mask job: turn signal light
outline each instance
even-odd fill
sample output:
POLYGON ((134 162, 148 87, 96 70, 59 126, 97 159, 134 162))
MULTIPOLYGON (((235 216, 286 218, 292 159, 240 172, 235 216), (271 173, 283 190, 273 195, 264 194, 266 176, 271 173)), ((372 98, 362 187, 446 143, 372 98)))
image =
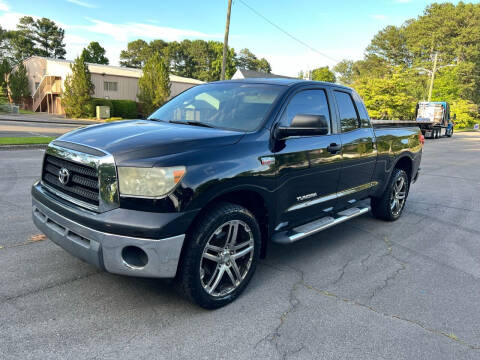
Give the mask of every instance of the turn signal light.
POLYGON ((419 133, 419 140, 422 145, 424 145, 425 141, 425 138, 423 134, 421 133, 419 133))

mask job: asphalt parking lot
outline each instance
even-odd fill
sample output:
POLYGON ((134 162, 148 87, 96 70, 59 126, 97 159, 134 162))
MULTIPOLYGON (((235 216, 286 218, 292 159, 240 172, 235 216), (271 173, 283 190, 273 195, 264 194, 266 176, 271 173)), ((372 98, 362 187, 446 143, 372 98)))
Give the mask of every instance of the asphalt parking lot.
POLYGON ((421 176, 411 190, 403 217, 395 223, 382 222, 366 215, 289 246, 270 246, 268 258, 262 261, 249 287, 235 303, 215 311, 203 310, 184 300, 169 281, 130 278, 107 274, 71 256, 48 240, 30 241, 38 232, 32 224, 29 187, 39 175, 43 150, 0 151, 0 268, 0 359, 76 359, 117 358, 153 359, 213 359, 480 359, 480 184, 480 133, 456 133, 452 139, 427 140, 424 151, 421 176))

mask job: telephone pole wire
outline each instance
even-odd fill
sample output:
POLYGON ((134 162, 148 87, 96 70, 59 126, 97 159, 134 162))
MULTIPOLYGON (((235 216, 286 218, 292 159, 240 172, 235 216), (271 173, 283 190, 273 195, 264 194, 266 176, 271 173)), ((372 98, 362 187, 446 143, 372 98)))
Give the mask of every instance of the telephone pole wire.
POLYGON ((228 44, 229 29, 230 23, 231 8, 232 4, 232 0, 228 0, 228 6, 226 24, 224 39, 223 48, 223 56, 221 74, 221 80, 225 80, 226 62, 227 58, 228 44))

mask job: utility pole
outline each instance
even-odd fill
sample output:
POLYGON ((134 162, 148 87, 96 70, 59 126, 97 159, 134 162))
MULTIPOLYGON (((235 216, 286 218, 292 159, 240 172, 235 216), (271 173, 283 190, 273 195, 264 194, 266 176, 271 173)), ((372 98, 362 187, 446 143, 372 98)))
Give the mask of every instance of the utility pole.
POLYGON ((230 20, 231 10, 232 0, 228 0, 228 4, 227 15, 225 33, 224 37, 223 52, 223 56, 221 74, 221 80, 225 80, 226 62, 227 58, 228 44, 229 28, 230 24, 230 20))
POLYGON ((431 100, 433 88, 435 74, 437 70, 437 64, 438 56, 438 52, 436 52, 434 56, 434 60, 433 67, 431 74, 431 78, 430 83, 428 97, 428 102, 432 101, 431 100))
POLYGON ((438 53, 437 51, 434 55, 434 61, 432 70, 424 68, 419 67, 415 68, 420 71, 421 74, 426 73, 430 74, 430 82, 428 94, 428 102, 432 101, 431 100, 434 82, 434 80, 436 72, 445 67, 455 66, 455 64, 450 64, 439 66, 437 65, 438 61, 438 53))

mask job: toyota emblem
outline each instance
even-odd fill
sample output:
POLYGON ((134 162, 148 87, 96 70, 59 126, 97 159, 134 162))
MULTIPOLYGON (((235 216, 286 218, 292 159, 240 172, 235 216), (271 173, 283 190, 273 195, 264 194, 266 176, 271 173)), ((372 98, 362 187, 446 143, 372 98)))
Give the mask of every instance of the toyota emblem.
POLYGON ((58 174, 58 178, 61 184, 66 185, 68 184, 70 178, 70 174, 69 170, 63 167, 59 170, 58 174))

